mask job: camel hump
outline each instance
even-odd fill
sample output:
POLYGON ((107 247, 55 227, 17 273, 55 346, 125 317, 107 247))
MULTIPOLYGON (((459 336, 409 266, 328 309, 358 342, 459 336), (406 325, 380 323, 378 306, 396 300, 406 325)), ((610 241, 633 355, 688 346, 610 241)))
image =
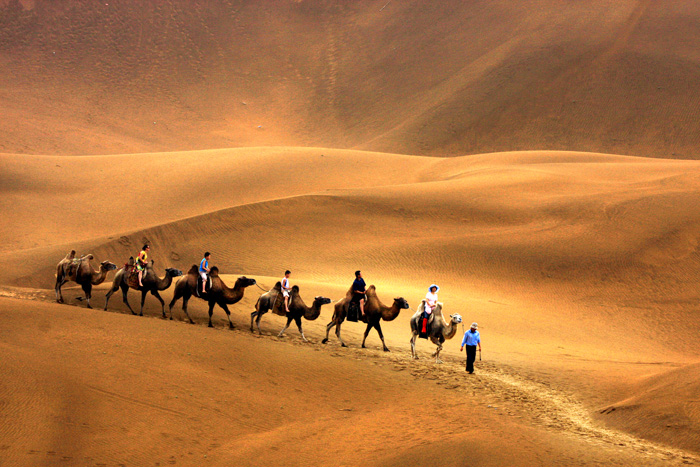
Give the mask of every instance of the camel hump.
POLYGON ((294 292, 299 293, 299 289, 298 285, 294 285, 292 288, 292 292, 294 292))
POLYGON ((373 285, 369 285, 366 290, 366 294, 369 294, 376 295, 376 287, 373 285))
POLYGON ((198 264, 197 266, 196 264, 191 266, 187 274, 192 275, 198 275, 198 264))
POLYGON ((218 267, 214 266, 210 269, 209 275, 210 277, 214 277, 219 275, 219 271, 218 267))
POLYGON ((65 259, 70 260, 74 259, 75 255, 76 255, 76 251, 75 250, 71 250, 66 256, 65 259))
POLYGON ((279 281, 277 281, 274 286, 273 289, 274 290, 280 291, 281 289, 281 282, 279 281))

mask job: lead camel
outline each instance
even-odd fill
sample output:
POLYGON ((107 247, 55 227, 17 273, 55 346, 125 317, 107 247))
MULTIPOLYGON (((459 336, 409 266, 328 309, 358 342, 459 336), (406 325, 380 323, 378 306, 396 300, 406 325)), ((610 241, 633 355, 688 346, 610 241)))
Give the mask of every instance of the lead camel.
MULTIPOLYGON (((441 349, 442 351, 444 341, 453 338, 457 331, 458 326, 462 321, 462 317, 458 314, 450 315, 450 320, 448 324, 442 315, 442 303, 438 302, 436 307, 432 313, 433 316, 427 336, 437 347, 436 352, 432 354, 436 359, 436 363, 443 363, 439 356, 441 349)), ((418 308, 418 309, 411 319, 410 323, 412 332, 412 337, 410 341, 412 354, 412 358, 419 359, 415 350, 415 345, 416 339, 419 335, 419 325, 422 313, 424 312, 425 299, 418 308)))
MULTIPOLYGON (((365 343, 367 336, 372 328, 376 329, 382 342, 384 352, 389 351, 385 343, 380 321, 392 321, 397 317, 402 309, 408 309, 409 305, 403 297, 394 298, 393 306, 385 306, 379 299, 376 293, 376 289, 374 285, 370 285, 366 291, 367 300, 364 306, 364 315, 361 320, 367 324, 362 343, 362 348, 366 348, 365 343)), ((347 315, 348 310, 348 306, 352 296, 352 288, 347 292, 346 297, 336 303, 332 321, 327 325, 326 338, 321 342, 326 344, 331 328, 336 327, 336 334, 343 347, 347 347, 340 335, 341 326, 347 315)))
POLYGON ((227 314, 230 329, 235 329, 231 320, 228 305, 232 305, 243 299, 245 288, 256 284, 256 280, 242 276, 237 279, 233 288, 229 288, 219 276, 219 269, 215 266, 211 268, 209 275, 211 282, 211 286, 208 292, 203 294, 198 294, 198 280, 199 274, 198 269, 198 265, 193 265, 185 276, 179 279, 174 290, 174 296, 169 305, 170 319, 173 319, 172 308, 180 298, 184 299, 182 308, 191 324, 195 324, 187 312, 188 301, 193 295, 208 302, 209 308, 209 321, 208 326, 213 328, 212 319, 214 306, 219 305, 227 314))

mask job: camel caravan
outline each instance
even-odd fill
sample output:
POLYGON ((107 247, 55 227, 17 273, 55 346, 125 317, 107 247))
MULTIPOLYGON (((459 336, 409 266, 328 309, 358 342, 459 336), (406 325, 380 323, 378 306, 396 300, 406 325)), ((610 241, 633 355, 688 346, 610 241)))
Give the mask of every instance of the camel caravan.
MULTIPOLYGON (((195 324, 187 310, 189 300, 194 296, 208 303, 209 327, 213 327, 212 321, 213 311, 217 305, 226 312, 230 329, 234 329, 229 306, 237 303, 243 298, 246 288, 257 284, 255 279, 242 276, 237 278, 232 288, 227 286, 219 275, 219 268, 209 266, 210 253, 206 252, 199 266, 194 264, 186 274, 175 268, 166 268, 164 277, 158 276, 154 268, 155 261, 148 259, 149 246, 145 244, 137 258, 131 257, 125 265, 117 270, 117 266, 109 261, 103 261, 96 271, 90 263, 94 257, 90 254, 78 258, 74 249, 57 264, 55 292, 57 303, 64 303, 61 287, 69 281, 77 282, 83 289, 88 308, 92 308, 90 304, 92 287, 105 281, 109 271, 116 270, 112 285, 106 295, 104 308, 106 312, 111 296, 120 289, 122 293, 122 301, 133 315, 137 314, 128 302, 128 293, 131 288, 141 293, 141 303, 138 315, 142 316, 146 296, 150 293, 160 302, 162 318, 168 318, 161 292, 171 287, 174 278, 178 278, 174 288, 173 297, 168 306, 169 320, 173 320, 173 307, 181 298, 183 312, 191 324, 195 324)), ((402 310, 411 308, 404 297, 394 298, 390 305, 385 305, 379 298, 374 285, 366 286, 361 271, 355 271, 355 280, 343 298, 334 303, 332 319, 326 326, 326 335, 322 342, 327 344, 331 329, 335 328, 335 334, 342 347, 347 347, 341 336, 341 327, 344 321, 365 323, 366 327, 360 347, 365 348, 366 339, 372 329, 376 329, 384 351, 388 352, 381 326, 381 321, 394 321, 402 310)), ((286 326, 277 334, 282 337, 291 324, 295 323, 303 341, 307 342, 302 326, 302 319, 313 321, 320 317, 322 307, 333 302, 329 297, 315 296, 309 307, 302 298, 299 286, 289 284, 290 271, 286 271, 284 278, 259 297, 250 316, 250 331, 261 334, 260 321, 267 312, 287 318, 286 326)), ((437 347, 433 355, 438 363, 442 363, 439 357, 445 341, 454 337, 463 318, 458 314, 450 315, 446 320, 442 312, 443 304, 437 300, 438 285, 433 284, 410 320, 412 336, 410 340, 412 358, 418 358, 415 348, 417 338, 423 338, 432 342, 437 347)), ((480 339, 474 322, 471 330, 466 333, 462 346, 468 341, 478 343, 480 352, 480 339)))

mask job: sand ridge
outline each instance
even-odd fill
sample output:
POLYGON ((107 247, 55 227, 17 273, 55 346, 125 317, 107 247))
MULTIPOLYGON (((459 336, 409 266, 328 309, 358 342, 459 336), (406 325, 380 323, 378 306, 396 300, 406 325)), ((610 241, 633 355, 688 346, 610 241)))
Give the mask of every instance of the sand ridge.
POLYGON ((593 1, 565 5, 553 0, 523 3, 449 0, 438 4, 414 0, 391 2, 371 0, 340 4, 323 0, 301 1, 222 2, 203 8, 178 0, 149 4, 122 3, 66 4, 40 0, 0 4, 0 63, 7 72, 0 76, 0 99, 4 113, 0 151, 27 154, 109 154, 257 146, 318 146, 421 155, 457 155, 532 149, 574 150, 657 157, 697 158, 696 110, 699 51, 695 31, 700 9, 695 2, 684 0, 666 6, 649 0, 593 1))

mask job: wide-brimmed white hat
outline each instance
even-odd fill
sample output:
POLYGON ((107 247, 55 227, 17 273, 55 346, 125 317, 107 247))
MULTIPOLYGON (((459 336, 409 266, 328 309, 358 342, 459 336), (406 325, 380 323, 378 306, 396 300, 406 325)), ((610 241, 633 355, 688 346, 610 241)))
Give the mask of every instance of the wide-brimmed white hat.
POLYGON ((471 325, 471 328, 476 329, 478 329, 478 324, 475 322, 474 321, 471 325))
POLYGON ((429 288, 429 293, 434 286, 437 290, 436 291, 436 293, 439 291, 440 287, 438 285, 434 284, 432 284, 429 288))

